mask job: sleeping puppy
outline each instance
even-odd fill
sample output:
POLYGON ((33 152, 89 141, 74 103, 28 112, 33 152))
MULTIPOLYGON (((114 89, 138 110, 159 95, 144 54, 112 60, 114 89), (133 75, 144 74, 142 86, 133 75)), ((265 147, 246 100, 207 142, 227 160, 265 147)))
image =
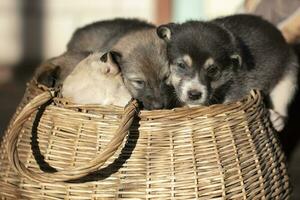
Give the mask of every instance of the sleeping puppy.
POLYGON ((152 24, 134 19, 117 19, 110 21, 104 21, 95 23, 82 28, 75 32, 71 40, 68 45, 68 49, 74 51, 111 51, 111 50, 115 52, 114 57, 121 70, 125 85, 128 89, 132 97, 140 101, 146 110, 169 108, 173 106, 176 102, 173 93, 172 87, 168 86, 164 80, 169 76, 168 63, 166 53, 166 44, 156 36, 156 27, 152 24))
POLYGON ((144 108, 150 110, 154 109, 171 108, 176 103, 173 88, 167 85, 165 81, 169 75, 169 67, 166 52, 166 44, 156 36, 156 28, 152 29, 138 31, 127 35, 120 40, 112 49, 114 52, 118 52, 118 56, 115 57, 117 62, 121 69, 125 85, 133 97, 134 98, 139 100, 143 104, 144 108))
POLYGON ((298 66, 297 59, 290 47, 287 44, 279 31, 271 24, 256 16, 246 15, 234 15, 206 22, 198 21, 191 21, 181 24, 169 24, 158 27, 157 32, 158 36, 164 40, 167 44, 167 52, 170 65, 170 74, 169 81, 175 88, 179 100, 188 105, 206 105, 236 101, 247 95, 251 89, 260 89, 269 101, 270 117, 275 129, 279 131, 283 129, 288 112, 288 106, 294 96, 296 89, 298 66))
POLYGON ((113 59, 112 52, 104 53, 98 52, 90 55, 77 64, 71 74, 67 76, 62 86, 62 96, 71 100, 72 102, 80 104, 94 104, 124 106, 128 103, 131 98, 131 96, 127 89, 124 85, 119 68, 113 59))
POLYGON ((62 54, 58 56, 47 60, 40 65, 37 69, 34 76, 38 82, 46 86, 50 87, 54 87, 58 86, 63 82, 66 77, 74 68, 81 60, 91 53, 99 50, 103 52, 109 51, 116 42, 121 38, 131 32, 152 28, 155 28, 155 26, 144 21, 136 19, 128 19, 116 18, 116 19, 100 21, 93 23, 77 29, 72 36, 70 40, 67 45, 67 51, 62 54))
MULTIPOLYGON (((146 110, 169 108, 173 106, 176 102, 173 93, 172 87, 168 86, 165 81, 169 74, 169 69, 166 53, 166 44, 156 36, 156 27, 152 24, 134 19, 118 19, 98 22, 79 29, 74 34, 68 45, 68 52, 104 52, 114 50, 114 58, 121 70, 125 85, 128 89, 132 97, 140 101, 146 110)), ((72 70, 74 66, 66 65, 61 65, 57 69, 51 65, 44 65, 37 75, 39 78, 43 73, 42 80, 50 81, 51 85, 53 80, 46 75, 57 75, 56 81, 53 85, 57 86, 65 78, 64 74, 68 74, 72 70)), ((65 60, 61 56, 55 59, 60 59, 65 60)), ((76 56, 76 62, 79 62, 76 56)))

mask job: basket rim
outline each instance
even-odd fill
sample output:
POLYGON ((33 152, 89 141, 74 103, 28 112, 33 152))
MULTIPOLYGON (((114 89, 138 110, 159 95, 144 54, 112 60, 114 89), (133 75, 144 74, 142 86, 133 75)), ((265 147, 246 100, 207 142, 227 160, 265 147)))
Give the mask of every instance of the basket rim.
MULTIPOLYGON (((255 105, 259 104, 264 99, 259 89, 252 89, 247 96, 239 100, 234 102, 230 102, 222 104, 216 104, 205 106, 198 105, 191 107, 186 106, 173 108, 174 109, 168 109, 146 110, 139 110, 139 117, 144 118, 152 118, 150 119, 162 118, 167 115, 170 117, 175 117, 178 115, 193 115, 197 114, 198 117, 210 117, 219 115, 223 115, 229 112, 231 113, 246 109, 255 105)), ((55 106, 62 107, 66 109, 70 109, 93 110, 93 109, 119 112, 123 112, 125 107, 123 107, 112 105, 88 104, 77 104, 66 98, 57 95, 53 98, 53 102, 55 106)), ((28 83, 28 87, 33 86, 38 88, 43 91, 45 91, 53 89, 39 83, 34 79, 28 83)))

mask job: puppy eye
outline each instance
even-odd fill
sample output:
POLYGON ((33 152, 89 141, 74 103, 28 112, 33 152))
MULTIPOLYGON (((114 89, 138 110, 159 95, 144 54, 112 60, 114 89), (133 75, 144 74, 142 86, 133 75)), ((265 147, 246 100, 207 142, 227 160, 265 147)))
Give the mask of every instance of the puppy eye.
POLYGON ((185 63, 181 62, 177 62, 179 63, 176 63, 177 67, 181 69, 185 69, 186 67, 185 63))
POLYGON ((206 71, 207 71, 207 75, 212 78, 216 77, 219 73, 219 69, 218 68, 216 65, 212 65, 208 67, 206 71))
POLYGON ((143 88, 145 84, 146 83, 142 80, 131 80, 132 85, 137 88, 143 88))

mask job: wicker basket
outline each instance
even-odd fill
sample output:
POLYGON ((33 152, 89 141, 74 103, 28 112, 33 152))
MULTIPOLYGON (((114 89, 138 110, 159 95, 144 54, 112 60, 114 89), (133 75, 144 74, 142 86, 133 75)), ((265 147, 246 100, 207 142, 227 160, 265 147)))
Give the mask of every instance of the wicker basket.
POLYGON ((107 107, 94 105, 75 105, 61 98, 53 97, 53 93, 48 89, 31 82, 20 105, 8 128, 0 146, 0 199, 71 199, 77 200, 90 199, 252 199, 289 199, 290 187, 286 169, 285 160, 276 136, 268 119, 268 113, 264 106, 260 93, 253 90, 250 95, 240 102, 224 105, 217 105, 208 107, 182 108, 171 110, 143 111, 137 112, 136 102, 132 101, 125 109, 112 106, 107 107))

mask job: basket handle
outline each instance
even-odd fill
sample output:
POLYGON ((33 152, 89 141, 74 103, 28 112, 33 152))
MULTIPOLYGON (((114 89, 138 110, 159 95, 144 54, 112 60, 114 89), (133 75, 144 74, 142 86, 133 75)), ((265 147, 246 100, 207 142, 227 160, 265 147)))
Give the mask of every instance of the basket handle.
POLYGON ((31 115, 35 111, 42 105, 51 100, 54 96, 54 91, 46 91, 41 94, 37 96, 28 103, 22 110, 17 117, 13 123, 12 127, 8 134, 8 142, 7 146, 8 156, 9 162, 18 173, 34 181, 51 183, 52 182, 62 182, 80 178, 85 176, 94 171, 99 170, 100 167, 104 165, 107 160, 114 154, 122 143, 124 139, 127 134, 130 127, 137 112, 138 104, 136 100, 132 100, 125 108, 123 116, 121 122, 112 139, 108 143, 102 152, 98 153, 95 158, 83 165, 74 167, 68 167, 53 173, 37 173, 25 167, 25 166, 20 160, 18 153, 17 146, 19 133, 23 125, 31 115))

